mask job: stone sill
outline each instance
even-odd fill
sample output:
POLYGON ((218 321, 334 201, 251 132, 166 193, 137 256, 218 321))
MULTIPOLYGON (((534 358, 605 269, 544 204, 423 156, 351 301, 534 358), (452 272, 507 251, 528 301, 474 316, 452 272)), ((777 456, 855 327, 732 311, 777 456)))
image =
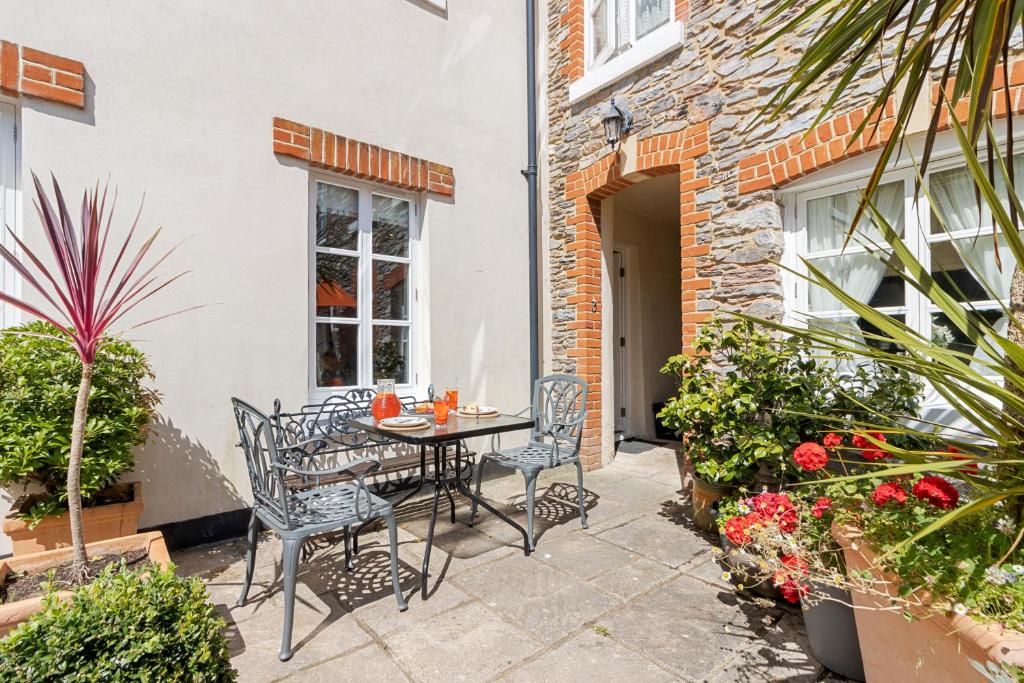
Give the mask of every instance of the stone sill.
POLYGON ((594 69, 588 70, 584 76, 569 84, 569 103, 573 104, 620 79, 631 72, 654 61, 682 45, 685 33, 683 22, 675 21, 661 27, 639 41, 634 46, 617 57, 594 69))

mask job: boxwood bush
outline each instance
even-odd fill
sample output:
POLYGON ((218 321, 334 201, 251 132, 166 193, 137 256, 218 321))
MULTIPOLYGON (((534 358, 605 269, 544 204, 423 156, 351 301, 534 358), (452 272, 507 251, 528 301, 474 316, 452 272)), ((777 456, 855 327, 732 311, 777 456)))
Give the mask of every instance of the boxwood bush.
MULTIPOLYGON (((36 483, 46 492, 27 514, 34 521, 66 509, 66 482, 74 404, 80 380, 81 363, 76 352, 49 323, 34 322, 10 329, 0 336, 0 485, 36 483)), ((157 395, 142 385, 152 375, 144 355, 127 341, 107 339, 97 354, 91 394, 81 477, 81 490, 85 502, 115 482, 119 475, 133 468, 133 447, 144 443, 157 395)))
POLYGON ((92 583, 76 588, 70 602, 61 601, 53 592, 46 597, 44 608, 0 641, 0 681, 70 682, 127 681, 218 683, 236 680, 236 673, 230 665, 227 644, 222 630, 226 625, 207 601, 206 589, 200 579, 177 577, 172 571, 146 567, 120 572, 111 564, 92 583))

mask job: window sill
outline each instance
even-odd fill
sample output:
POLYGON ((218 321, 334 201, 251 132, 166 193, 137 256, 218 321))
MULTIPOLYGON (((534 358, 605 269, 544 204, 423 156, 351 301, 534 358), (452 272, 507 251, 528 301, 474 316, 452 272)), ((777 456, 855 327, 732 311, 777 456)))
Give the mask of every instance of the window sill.
POLYGON ((588 70, 582 77, 569 85, 569 103, 573 104, 620 79, 631 72, 654 61, 682 45, 684 38, 684 24, 675 20, 647 35, 634 46, 620 55, 596 68, 588 70))

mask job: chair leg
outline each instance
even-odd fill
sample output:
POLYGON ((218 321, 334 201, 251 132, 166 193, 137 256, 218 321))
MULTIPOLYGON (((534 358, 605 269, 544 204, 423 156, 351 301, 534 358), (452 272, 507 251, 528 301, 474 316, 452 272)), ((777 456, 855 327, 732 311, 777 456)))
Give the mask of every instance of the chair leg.
POLYGON ((389 513, 385 517, 387 523, 389 535, 391 570, 392 584, 399 610, 403 611, 407 610, 408 606, 401 589, 398 568, 398 551, 396 522, 393 514, 389 513))
POLYGON ((587 515, 585 505, 585 493, 583 485, 583 471, 582 464, 578 459, 575 464, 577 469, 578 489, 578 499, 582 528, 588 528, 587 515))
POLYGON ((524 471, 524 475, 526 482, 526 502, 527 524, 527 532, 529 539, 531 553, 535 549, 534 534, 534 507, 535 495, 538 471, 524 471))
MULTIPOLYGON (((481 486, 484 463, 488 460, 485 456, 481 456, 476 464, 475 481, 475 495, 479 498, 481 491, 481 486)), ((471 512, 469 522, 469 526, 473 525, 478 506, 477 500, 473 499, 471 506, 471 512)))
POLYGON ((280 661, 288 661, 293 655, 291 646, 297 571, 301 546, 301 539, 284 539, 283 544, 283 573, 284 595, 284 618, 281 647, 279 657, 280 661))
POLYGON ((257 547, 259 527, 260 525, 254 509, 251 515, 248 527, 247 542, 246 573, 240 596, 235 606, 241 606, 245 603, 251 584, 254 572, 255 559, 255 555, 257 547))
POLYGON ((352 551, 352 540, 350 531, 350 527, 344 527, 344 541, 345 569, 347 573, 353 570, 352 551))

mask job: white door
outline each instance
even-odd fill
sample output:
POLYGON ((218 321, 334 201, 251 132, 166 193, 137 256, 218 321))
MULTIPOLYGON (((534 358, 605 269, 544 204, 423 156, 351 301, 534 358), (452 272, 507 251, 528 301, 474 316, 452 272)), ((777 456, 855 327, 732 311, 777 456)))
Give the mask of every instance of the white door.
MULTIPOLYGON (((15 109, 13 105, 0 102, 0 232, 0 243, 13 252, 16 251, 14 241, 8 231, 8 227, 12 230, 17 230, 17 178, 15 109)), ((0 258, 0 287, 4 292, 16 295, 20 294, 19 286, 12 268, 6 266, 4 260, 0 258)), ((12 306, 0 303, 0 327, 7 327, 19 322, 19 311, 12 306)))
POLYGON ((628 341, 626 337, 627 319, 626 303, 628 299, 626 290, 625 261, 622 252, 614 251, 613 256, 612 290, 613 298, 614 386, 615 408, 615 424, 616 441, 628 437, 626 420, 628 388, 627 357, 626 351, 628 341))

